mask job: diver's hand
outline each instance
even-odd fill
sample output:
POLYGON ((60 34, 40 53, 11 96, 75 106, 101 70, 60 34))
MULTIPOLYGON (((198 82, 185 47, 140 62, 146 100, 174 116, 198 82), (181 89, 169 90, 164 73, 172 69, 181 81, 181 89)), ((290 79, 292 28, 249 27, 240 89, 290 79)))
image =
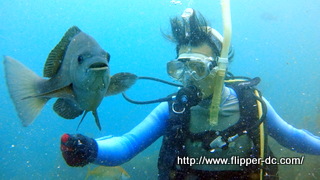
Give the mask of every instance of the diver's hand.
POLYGON ((63 134, 61 138, 61 144, 60 148, 62 152, 62 154, 66 162, 69 166, 84 166, 89 163, 94 161, 96 159, 98 147, 96 142, 94 139, 84 136, 80 134, 71 135, 69 134, 63 134))

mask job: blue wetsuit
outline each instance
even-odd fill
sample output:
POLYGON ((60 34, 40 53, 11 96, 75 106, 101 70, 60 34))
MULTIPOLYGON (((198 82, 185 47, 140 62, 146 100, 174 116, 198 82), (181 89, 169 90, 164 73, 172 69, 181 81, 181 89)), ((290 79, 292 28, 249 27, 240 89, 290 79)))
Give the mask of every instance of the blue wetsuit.
MULTIPOLYGON (((156 107, 143 121, 129 132, 119 137, 108 136, 96 139, 98 146, 98 154, 94 163, 102 165, 113 166, 119 165, 126 162, 142 151, 162 136, 167 125, 167 121, 169 118, 169 108, 167 102, 163 102, 156 107)), ((285 147, 296 152, 316 155, 320 155, 320 137, 315 136, 306 130, 295 128, 284 121, 275 111, 268 101, 264 99, 267 105, 267 110, 266 121, 268 129, 268 134, 275 139, 279 143, 285 147)), ((230 88, 232 94, 236 97, 235 92, 230 88)))

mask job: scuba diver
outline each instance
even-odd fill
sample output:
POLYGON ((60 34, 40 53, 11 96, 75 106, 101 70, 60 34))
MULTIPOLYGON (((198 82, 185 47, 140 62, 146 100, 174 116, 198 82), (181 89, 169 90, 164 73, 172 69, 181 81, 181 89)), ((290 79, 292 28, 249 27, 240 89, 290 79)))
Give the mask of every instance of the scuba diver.
MULTIPOLYGON (((267 143, 268 134, 272 137, 281 145, 295 152, 316 155, 320 155, 320 138, 305 130, 295 128, 284 121, 276 112, 270 104, 255 87, 260 82, 259 78, 248 79, 235 77, 227 73, 222 86, 219 111, 217 120, 210 120, 212 99, 217 91, 214 83, 218 70, 219 58, 222 48, 223 37, 215 30, 207 25, 206 21, 201 14, 188 7, 181 16, 171 19, 172 34, 167 37, 176 44, 177 58, 167 63, 167 73, 176 80, 182 83, 183 87, 175 94, 168 96, 169 101, 162 102, 139 124, 130 131, 119 137, 109 136, 95 139, 79 134, 64 134, 61 138, 61 148, 62 154, 67 164, 74 167, 87 165, 89 163, 108 166, 116 166, 128 161, 145 149, 163 135, 163 139, 158 161, 158 179, 169 179, 278 179, 277 166, 263 163, 250 164, 246 166, 235 163, 223 164, 211 164, 201 159, 225 158, 229 160, 236 158, 261 158, 274 157, 267 143), (191 158, 198 161, 192 165, 182 161, 191 158)), ((228 52, 229 63, 233 57, 233 51, 231 47, 228 52)))

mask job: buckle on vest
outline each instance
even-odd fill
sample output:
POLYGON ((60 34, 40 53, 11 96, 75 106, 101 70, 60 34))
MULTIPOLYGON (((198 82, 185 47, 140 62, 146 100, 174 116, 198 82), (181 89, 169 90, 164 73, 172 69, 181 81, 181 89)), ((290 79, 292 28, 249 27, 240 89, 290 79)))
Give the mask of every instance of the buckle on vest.
POLYGON ((233 135, 233 136, 226 137, 222 137, 218 131, 217 134, 218 135, 220 135, 214 139, 210 144, 209 146, 213 149, 210 149, 210 152, 214 152, 218 149, 226 150, 228 147, 229 143, 230 143, 236 140, 240 135, 245 134, 248 132, 246 131, 241 132, 243 133, 233 135))
POLYGON ((172 111, 177 114, 181 114, 185 112, 185 107, 182 108, 182 110, 176 110, 176 106, 174 106, 178 103, 173 102, 172 105, 172 111))
POLYGON ((229 142, 224 141, 222 138, 222 136, 219 136, 213 140, 210 144, 210 147, 213 149, 210 149, 210 152, 215 152, 216 149, 227 149, 228 147, 229 142))

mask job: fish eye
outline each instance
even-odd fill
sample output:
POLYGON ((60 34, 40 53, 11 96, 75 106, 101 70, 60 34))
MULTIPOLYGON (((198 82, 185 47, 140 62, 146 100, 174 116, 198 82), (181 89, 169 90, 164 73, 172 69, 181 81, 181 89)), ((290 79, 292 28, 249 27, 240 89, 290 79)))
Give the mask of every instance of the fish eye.
POLYGON ((78 58, 78 62, 79 64, 83 63, 84 59, 85 58, 81 55, 79 55, 78 58))

